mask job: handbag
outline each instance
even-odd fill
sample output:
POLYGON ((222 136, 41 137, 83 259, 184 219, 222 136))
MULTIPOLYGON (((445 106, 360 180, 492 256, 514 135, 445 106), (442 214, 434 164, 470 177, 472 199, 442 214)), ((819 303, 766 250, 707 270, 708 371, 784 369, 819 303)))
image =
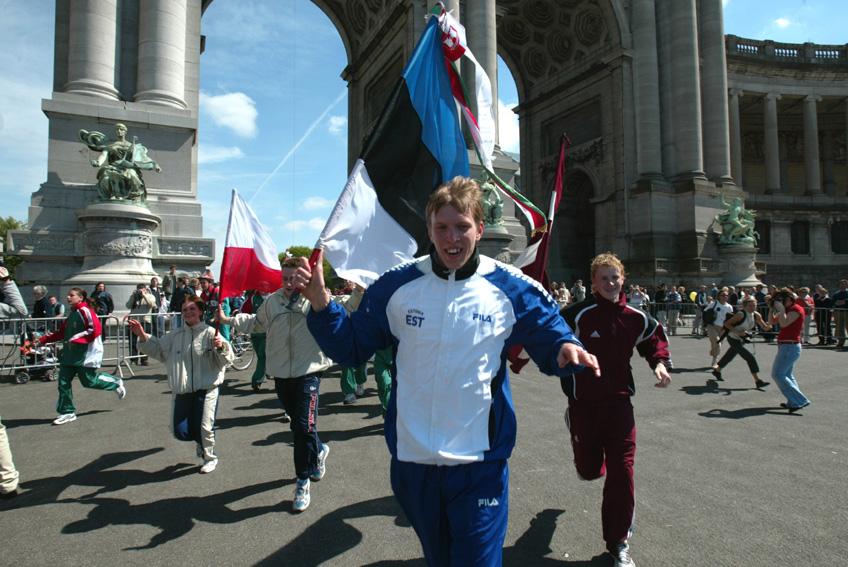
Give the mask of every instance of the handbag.
POLYGON ((702 320, 705 325, 709 325, 714 323, 716 319, 717 315, 716 310, 716 302, 713 302, 704 309, 702 315, 702 320))

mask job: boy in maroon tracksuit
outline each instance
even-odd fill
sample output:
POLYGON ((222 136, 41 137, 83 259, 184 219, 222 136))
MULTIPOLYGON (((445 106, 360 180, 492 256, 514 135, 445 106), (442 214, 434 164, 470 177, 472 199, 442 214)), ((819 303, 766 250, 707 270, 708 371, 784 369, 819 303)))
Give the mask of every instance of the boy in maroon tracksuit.
POLYGON ((565 416, 570 432, 576 468, 581 479, 592 480, 606 475, 603 493, 602 514, 603 537, 617 567, 632 567, 628 539, 632 530, 634 503, 633 471, 636 446, 636 429, 630 397, 636 392, 630 365, 634 346, 648 362, 655 374, 657 387, 665 387, 670 383, 668 343, 662 326, 644 311, 630 307, 622 290, 625 274, 622 262, 611 252, 594 257, 591 267, 593 293, 586 300, 564 308, 561 313, 587 350, 597 357, 601 372, 599 380, 590 370, 561 379, 561 386, 569 401, 565 416))

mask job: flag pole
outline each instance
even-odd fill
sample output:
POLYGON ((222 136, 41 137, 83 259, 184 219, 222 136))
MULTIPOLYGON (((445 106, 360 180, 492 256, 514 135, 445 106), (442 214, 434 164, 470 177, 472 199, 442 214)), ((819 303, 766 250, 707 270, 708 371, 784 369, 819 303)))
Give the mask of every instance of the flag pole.
MULTIPOLYGON (((219 271, 218 304, 220 305, 223 300, 222 293, 224 286, 224 279, 225 273, 224 268, 227 264, 227 246, 230 237, 233 213, 234 203, 237 192, 233 187, 231 195, 231 202, 227 228, 225 239, 225 245, 221 265, 219 271)), ((215 332, 215 337, 216 339, 219 333, 220 323, 216 317, 215 332)))

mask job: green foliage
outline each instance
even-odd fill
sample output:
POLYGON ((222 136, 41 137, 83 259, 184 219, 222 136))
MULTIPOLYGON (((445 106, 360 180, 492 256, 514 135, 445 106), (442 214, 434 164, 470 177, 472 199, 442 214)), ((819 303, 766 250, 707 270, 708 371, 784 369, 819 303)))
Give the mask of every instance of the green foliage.
MULTIPOLYGON (((26 224, 8 215, 6 218, 0 217, 0 240, 5 244, 8 231, 10 230, 23 228, 26 224)), ((22 263, 23 259, 18 256, 4 254, 3 256, 4 264, 8 269, 13 278, 15 277, 15 268, 22 263)))
MULTIPOLYGON (((312 248, 307 246, 298 245, 288 247, 285 251, 280 253, 278 257, 281 263, 282 263, 286 256, 286 252, 295 257, 304 257, 308 259, 311 256, 312 248)), ((332 289, 339 278, 332 267, 325 258, 323 262, 324 283, 332 289)))

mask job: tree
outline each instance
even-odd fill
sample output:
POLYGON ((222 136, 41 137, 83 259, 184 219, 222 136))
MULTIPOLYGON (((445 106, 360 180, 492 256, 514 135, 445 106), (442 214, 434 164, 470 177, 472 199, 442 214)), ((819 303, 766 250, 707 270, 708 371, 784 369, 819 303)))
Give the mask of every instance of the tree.
MULTIPOLYGON (((0 239, 5 245, 8 231, 16 229, 24 228, 25 224, 23 222, 13 218, 12 216, 5 217, 7 218, 0 217, 0 239)), ((8 269, 12 277, 15 278, 15 269, 23 260, 20 256, 10 255, 3 255, 3 263, 8 269)))
MULTIPOLYGON (((295 257, 304 257, 308 259, 312 252, 312 248, 307 246, 299 245, 287 247, 286 251, 280 253, 278 257, 281 263, 285 260, 287 253, 295 257)), ((325 284, 332 288, 333 288, 337 280, 339 279, 333 268, 325 258, 323 261, 323 271, 325 284)))

